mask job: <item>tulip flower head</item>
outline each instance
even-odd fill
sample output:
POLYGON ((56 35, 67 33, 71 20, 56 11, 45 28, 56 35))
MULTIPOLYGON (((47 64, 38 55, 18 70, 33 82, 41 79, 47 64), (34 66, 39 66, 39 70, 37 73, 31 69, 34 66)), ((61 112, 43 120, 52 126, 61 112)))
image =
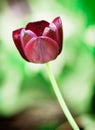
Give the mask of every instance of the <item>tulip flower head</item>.
POLYGON ((26 60, 30 62, 37 63, 45 63, 54 60, 60 53, 62 49, 62 42, 63 38, 62 23, 60 17, 57 17, 50 23, 46 21, 42 20, 43 21, 37 21, 28 23, 25 28, 21 28, 14 31, 13 32, 13 40, 16 46, 22 57, 26 60))

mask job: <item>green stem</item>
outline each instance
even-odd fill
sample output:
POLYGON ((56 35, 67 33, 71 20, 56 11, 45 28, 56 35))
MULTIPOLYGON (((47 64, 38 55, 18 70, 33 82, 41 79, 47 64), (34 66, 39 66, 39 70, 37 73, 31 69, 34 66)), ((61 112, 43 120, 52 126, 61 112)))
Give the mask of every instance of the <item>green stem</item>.
POLYGON ((80 130, 78 126, 74 120, 70 112, 67 107, 63 98, 61 94, 58 86, 53 74, 49 65, 49 63, 46 63, 46 66, 49 77, 54 91, 60 105, 67 119, 74 130, 80 130))

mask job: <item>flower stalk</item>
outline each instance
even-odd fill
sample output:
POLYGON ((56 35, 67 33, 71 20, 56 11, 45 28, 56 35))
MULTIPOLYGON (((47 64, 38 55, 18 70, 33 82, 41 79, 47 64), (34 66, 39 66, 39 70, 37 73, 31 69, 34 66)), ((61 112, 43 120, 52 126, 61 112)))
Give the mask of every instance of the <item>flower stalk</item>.
POLYGON ((46 67, 47 71, 49 77, 54 91, 58 101, 61 107, 63 112, 64 112, 64 114, 66 117, 71 126, 72 126, 73 130, 80 130, 78 126, 74 120, 68 108, 67 107, 65 102, 62 96, 56 81, 50 67, 49 63, 46 63, 46 67))

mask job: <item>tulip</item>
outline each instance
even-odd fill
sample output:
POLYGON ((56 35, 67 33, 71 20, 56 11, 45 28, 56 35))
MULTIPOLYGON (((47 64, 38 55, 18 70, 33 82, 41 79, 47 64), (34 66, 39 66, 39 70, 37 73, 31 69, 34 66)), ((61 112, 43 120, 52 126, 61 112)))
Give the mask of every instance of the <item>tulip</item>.
POLYGON ((62 23, 60 17, 56 17, 51 23, 48 22, 43 20, 41 21, 32 22, 27 24, 25 28, 21 28, 17 30, 13 31, 13 39, 16 46, 22 57, 26 60, 30 62, 37 63, 46 63, 46 67, 47 71, 48 74, 54 91, 58 101, 61 107, 63 112, 70 124, 74 130, 79 130, 79 128, 75 121, 74 120, 63 98, 57 83, 55 79, 51 69, 48 62, 54 60, 60 53, 62 49, 63 32, 62 27, 62 23))
POLYGON ((27 24, 25 28, 21 28, 14 31, 13 32, 12 37, 13 35, 13 40, 19 52, 24 59, 30 62, 37 63, 45 63, 54 60, 60 53, 62 49, 63 32, 62 31, 62 22, 60 17, 56 17, 51 23, 48 22, 43 20, 39 21, 31 22, 27 24))

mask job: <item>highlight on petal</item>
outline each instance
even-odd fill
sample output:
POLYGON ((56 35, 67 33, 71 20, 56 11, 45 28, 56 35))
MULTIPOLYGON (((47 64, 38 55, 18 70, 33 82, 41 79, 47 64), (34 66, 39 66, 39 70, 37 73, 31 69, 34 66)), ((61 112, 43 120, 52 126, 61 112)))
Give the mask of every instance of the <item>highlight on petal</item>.
POLYGON ((47 28, 49 25, 50 24, 46 21, 42 20, 42 21, 31 22, 27 24, 26 29, 26 30, 30 30, 36 34, 37 36, 41 36, 46 26, 47 28))
POLYGON ((12 35, 13 39, 14 42, 18 50, 23 58, 27 60, 27 58, 26 58, 24 50, 20 39, 20 35, 23 28, 20 28, 20 29, 13 31, 12 35))
POLYGON ((37 37, 37 35, 33 32, 29 30, 22 29, 21 32, 21 34, 20 37, 23 48, 33 37, 37 37))
POLYGON ((55 41, 50 38, 44 37, 46 36, 40 36, 42 37, 35 38, 31 40, 30 40, 28 44, 26 44, 25 49, 25 53, 27 57, 30 62, 39 63, 44 63, 52 60, 56 58, 59 52, 59 47, 56 41, 55 41))
POLYGON ((47 27, 44 29, 43 36, 45 36, 49 37, 54 40, 58 43, 58 31, 55 25, 56 24, 50 23, 49 27, 47 27))
POLYGON ((53 21, 52 23, 54 23, 58 30, 59 43, 60 51, 61 52, 62 47, 63 35, 62 22, 60 17, 56 17, 53 21))

